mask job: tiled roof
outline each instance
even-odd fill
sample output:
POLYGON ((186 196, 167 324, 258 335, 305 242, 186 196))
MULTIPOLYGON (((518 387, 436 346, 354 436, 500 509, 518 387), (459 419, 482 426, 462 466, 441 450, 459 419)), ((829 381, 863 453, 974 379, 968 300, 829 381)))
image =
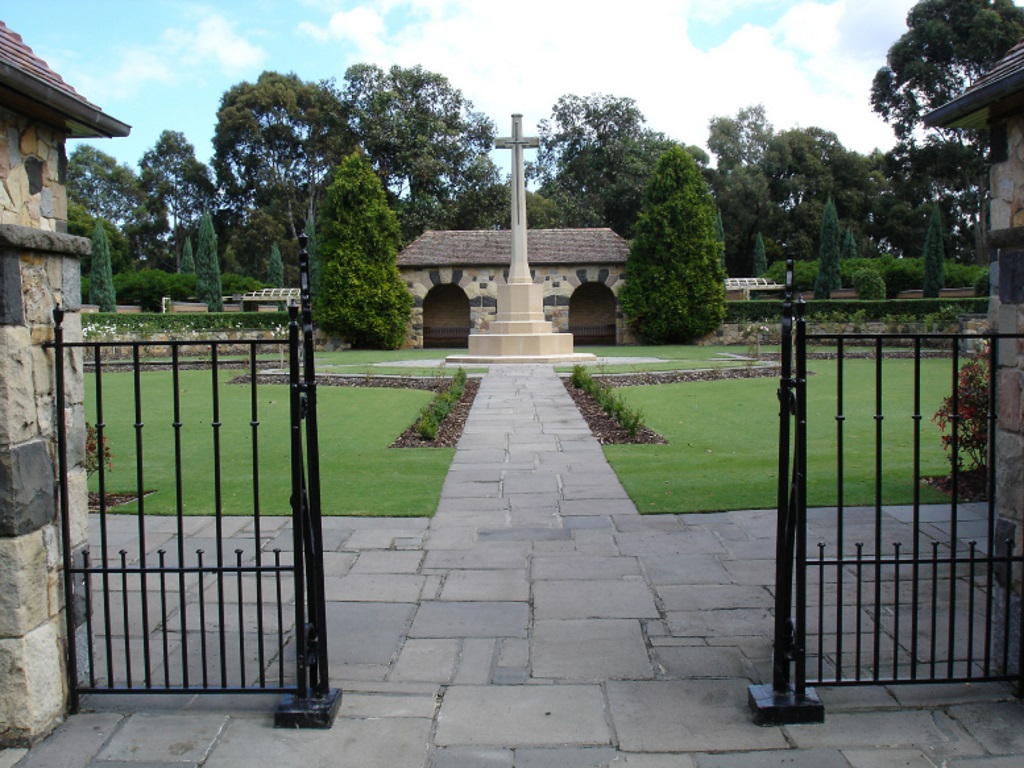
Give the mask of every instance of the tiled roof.
POLYGON ((131 127, 105 114, 73 88, 27 45, 21 37, 0 20, 0 104, 67 129, 74 137, 127 136, 131 127))
MULTIPOLYGON (((397 265, 415 267, 466 265, 509 265, 511 260, 511 232, 507 230, 483 230, 479 231, 427 231, 399 254, 397 265)), ((625 263, 629 250, 628 242, 608 228, 595 229, 547 229, 527 230, 527 256, 531 265, 564 264, 625 263)))

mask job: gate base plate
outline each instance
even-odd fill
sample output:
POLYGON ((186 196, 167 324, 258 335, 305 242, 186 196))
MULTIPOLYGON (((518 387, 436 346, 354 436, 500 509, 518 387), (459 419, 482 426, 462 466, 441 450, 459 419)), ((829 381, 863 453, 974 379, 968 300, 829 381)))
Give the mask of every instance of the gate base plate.
POLYGON ((283 697, 275 713, 274 722, 274 728, 312 728, 327 729, 331 728, 341 705, 342 693, 340 689, 331 688, 325 697, 319 698, 311 696, 307 698, 298 698, 294 695, 290 694, 283 697))
POLYGON ((777 692, 771 684, 748 686, 748 702, 754 716, 754 723, 763 726, 823 723, 825 718, 824 708, 820 699, 813 688, 808 687, 803 695, 798 696, 791 686, 786 692, 777 692))

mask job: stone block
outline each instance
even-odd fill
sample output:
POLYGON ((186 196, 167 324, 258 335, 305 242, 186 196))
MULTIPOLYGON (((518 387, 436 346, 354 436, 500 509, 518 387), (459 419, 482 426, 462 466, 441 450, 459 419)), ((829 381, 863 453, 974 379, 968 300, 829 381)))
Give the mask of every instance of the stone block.
POLYGON ((10 538, 0 538, 0 637, 7 638, 21 637, 45 621, 48 616, 47 603, 47 556, 42 533, 36 531, 27 535, 10 538))
POLYGON ((998 373, 998 379, 999 395, 997 407, 998 419, 1000 428, 1009 432, 1020 432, 1022 423, 1021 403, 1022 391, 1022 373, 1015 368, 1003 368, 998 373))
POLYGON ((65 691, 61 653, 56 624, 48 621, 22 638, 0 639, 0 690, 4 691, 0 699, 0 719, 3 729, 0 733, 0 744, 11 746, 24 746, 36 742, 48 733, 64 713, 65 691))
POLYGON ((0 254, 0 324, 21 324, 23 320, 22 293, 21 283, 20 264, 16 253, 8 251, 0 254))
POLYGON ((38 529, 53 520, 55 508, 54 489, 54 469, 46 444, 37 440, 12 447, 0 453, 0 536, 8 537, 19 536, 38 529))
POLYGON ((31 334, 25 327, 5 326, 0 328, 0 448, 20 443, 31 439, 37 435, 34 383, 32 372, 31 334))

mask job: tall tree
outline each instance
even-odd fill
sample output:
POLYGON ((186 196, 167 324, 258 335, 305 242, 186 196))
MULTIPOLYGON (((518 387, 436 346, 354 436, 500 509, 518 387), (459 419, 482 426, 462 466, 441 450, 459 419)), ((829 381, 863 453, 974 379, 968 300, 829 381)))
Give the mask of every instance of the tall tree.
POLYGON ((197 298, 200 302, 205 303, 211 312, 218 312, 223 311, 223 298, 221 286, 220 270, 217 246, 217 238, 209 212, 203 214, 199 230, 198 247, 196 255, 197 298))
POLYGON ((404 68, 396 65, 386 71, 374 65, 357 63, 346 71, 343 101, 357 139, 387 192, 389 203, 399 216, 404 241, 412 240, 427 228, 444 229, 490 223, 503 212, 500 173, 488 155, 495 136, 495 126, 489 118, 474 109, 473 104, 441 74, 430 72, 421 67, 404 68))
POLYGON ((759 232, 755 239, 754 249, 752 261, 753 266, 751 275, 754 277, 762 277, 767 270, 768 265, 765 245, 763 237, 759 232))
POLYGON ((831 292, 842 287, 842 280, 840 270, 840 260, 841 250, 839 222, 835 205, 830 197, 825 207, 821 222, 819 242, 819 265, 818 272, 814 287, 814 295, 816 299, 828 299, 831 292))
POLYGON ((940 210, 936 204, 932 209, 923 249, 923 265, 924 269, 923 286, 923 297, 928 298, 937 298, 944 285, 944 256, 943 231, 940 210))
MULTIPOLYGON (((246 224, 255 211, 263 210, 284 222, 287 239, 295 240, 307 219, 316 215, 332 171, 355 146, 341 101, 332 81, 306 82, 294 75, 267 71, 261 74, 255 83, 243 82, 232 87, 222 96, 213 140, 215 173, 226 205, 238 223, 246 224)), ((256 253, 266 253, 272 242, 266 242, 256 253)))
POLYGON ((397 217, 388 205, 384 189, 369 163, 357 153, 352 153, 339 167, 322 205, 317 249, 321 262, 320 293, 313 299, 318 325, 326 332, 340 335, 357 348, 396 349, 404 339, 413 299, 398 271, 396 260, 401 236, 397 217))
POLYGON ((196 274, 196 267, 194 254, 190 237, 186 237, 182 251, 182 255, 179 272, 186 274, 196 274))
POLYGON ((281 253, 276 243, 271 248, 268 264, 267 275, 267 281, 272 288, 284 288, 284 274, 283 263, 281 253))
POLYGON ((627 263, 629 278, 620 294, 620 301, 638 338, 648 343, 686 342, 711 331, 720 324, 725 314, 724 285, 725 274, 721 264, 721 245, 714 233, 715 204, 694 158, 679 146, 666 151, 658 163, 645 191, 643 204, 627 263))
POLYGON ((586 97, 565 94, 553 106, 551 118, 539 121, 540 149, 536 163, 528 172, 539 179, 541 194, 555 201, 563 217, 563 226, 574 227, 608 226, 624 237, 630 238, 642 203, 645 187, 661 155, 669 148, 678 145, 667 137, 646 127, 646 120, 633 99, 599 94, 586 97))
POLYGON ((212 206, 216 193, 209 168, 195 158, 195 149, 183 133, 165 130, 161 134, 154 147, 145 153, 140 162, 140 184, 147 197, 146 206, 153 214, 166 216, 171 230, 173 259, 170 265, 173 271, 180 271, 181 256, 187 231, 194 228, 201 215, 212 206))
POLYGON ((857 258, 857 252, 856 241, 852 229, 847 227, 844 232, 841 248, 841 260, 857 258))
POLYGON ((87 144, 80 144, 69 154, 67 169, 67 199, 82 206, 91 216, 109 221, 122 230, 136 218, 136 213, 144 198, 138 175, 126 164, 118 164, 115 158, 87 144))
POLYGON ((92 237, 92 245, 90 279, 90 303, 97 304, 100 312, 114 312, 116 308, 116 297, 111 266, 111 252, 105 228, 101 222, 97 222, 92 237))
POLYGON ((315 220, 311 218, 306 221, 305 228, 305 232, 307 239, 307 249, 309 269, 309 282, 312 295, 316 296, 320 290, 321 262, 318 250, 318 240, 316 230, 315 220))
POLYGON ((767 119, 764 104, 758 104, 739 109, 735 117, 717 116, 712 118, 709 123, 708 147, 717 159, 717 169, 721 172, 728 172, 745 167, 761 165, 775 134, 774 128, 767 119))
POLYGON ((889 48, 886 65, 875 74, 871 98, 874 111, 893 127, 899 141, 892 154, 912 178, 922 181, 914 207, 940 200, 954 232, 962 232, 961 245, 973 246, 975 259, 984 264, 988 261, 986 214, 988 199, 988 183, 985 157, 988 141, 987 132, 942 129, 922 130, 924 115, 959 96, 971 82, 987 71, 1024 35, 1024 11, 1009 0, 920 0, 907 15, 908 30, 889 48))

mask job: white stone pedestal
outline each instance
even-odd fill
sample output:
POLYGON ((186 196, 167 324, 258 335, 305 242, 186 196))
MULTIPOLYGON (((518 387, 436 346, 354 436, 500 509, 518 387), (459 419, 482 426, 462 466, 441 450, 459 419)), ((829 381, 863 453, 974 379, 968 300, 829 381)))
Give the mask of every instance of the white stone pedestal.
POLYGON ((551 323, 545 319, 543 312, 543 286, 531 283, 509 283, 497 289, 498 312, 488 334, 470 334, 468 354, 448 356, 446 362, 455 364, 476 363, 569 363, 593 361, 597 358, 590 353, 574 353, 572 334, 553 332, 551 323))

